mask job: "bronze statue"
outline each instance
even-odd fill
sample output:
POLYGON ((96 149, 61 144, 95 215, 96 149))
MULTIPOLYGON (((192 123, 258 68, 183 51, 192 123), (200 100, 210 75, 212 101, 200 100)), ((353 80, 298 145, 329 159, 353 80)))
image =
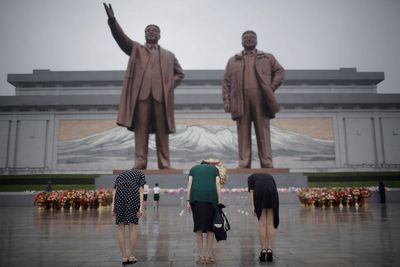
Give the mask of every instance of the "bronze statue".
POLYGON ((232 119, 236 121, 237 125, 239 158, 239 168, 251 168, 251 122, 253 122, 256 134, 260 164, 262 168, 273 168, 270 134, 270 119, 274 118, 279 109, 274 93, 282 83, 284 76, 284 70, 272 54, 261 51, 256 49, 257 41, 257 34, 253 31, 247 31, 242 34, 242 45, 244 50, 230 58, 225 69, 223 85, 223 94, 224 108, 225 112, 231 113, 232 119))
POLYGON ((117 124, 127 128, 135 133, 135 168, 140 169, 147 169, 148 148, 149 134, 154 132, 156 141, 158 164, 159 169, 163 169, 170 168, 169 153, 169 143, 168 134, 175 133, 174 108, 174 90, 185 76, 179 63, 174 54, 158 45, 160 37, 160 28, 156 25, 148 25, 145 29, 145 35, 146 43, 142 45, 126 36, 116 19, 111 4, 103 3, 108 17, 108 22, 113 36, 120 48, 129 56, 129 60, 126 73, 123 84, 117 119, 117 124))

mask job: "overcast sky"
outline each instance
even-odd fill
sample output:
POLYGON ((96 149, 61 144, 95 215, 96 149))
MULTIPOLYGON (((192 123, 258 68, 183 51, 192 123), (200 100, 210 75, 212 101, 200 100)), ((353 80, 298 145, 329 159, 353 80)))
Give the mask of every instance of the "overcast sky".
MULTIPOLYGON (((400 0, 394 0, 141 0, 116 0, 111 2, 117 19, 128 36, 137 41, 144 43, 144 27, 149 24, 158 24, 161 29, 160 45, 174 53, 184 69, 224 69, 228 58, 241 50, 241 33, 250 28, 258 33, 258 49, 271 52, 286 69, 338 69, 342 67, 355 67, 359 71, 385 72, 385 81, 378 85, 378 93, 400 93, 400 0)), ((128 58, 117 46, 110 33, 102 1, 92 0, 0 0, 0 95, 14 95, 14 87, 7 83, 7 73, 32 73, 32 69, 49 69, 53 71, 86 70, 125 70, 128 58)))

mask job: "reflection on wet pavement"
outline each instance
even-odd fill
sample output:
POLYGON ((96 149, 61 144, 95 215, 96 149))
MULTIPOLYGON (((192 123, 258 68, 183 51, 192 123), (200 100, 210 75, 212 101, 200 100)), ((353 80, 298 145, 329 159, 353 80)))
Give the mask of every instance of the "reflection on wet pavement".
MULTIPOLYGON (((281 221, 276 237, 274 266, 383 266, 400 266, 400 226, 400 204, 394 203, 384 205, 375 203, 363 208, 314 208, 291 204, 281 205, 280 210, 281 221)), ((0 207, 0 233, 1 237, 0 250, 1 255, 0 266, 120 266, 120 257, 116 237, 117 229, 109 208, 84 211, 46 211, 35 208, 13 207, 0 207)), ((179 207, 168 206, 157 209, 149 206, 138 227, 138 236, 137 255, 139 262, 134 266, 195 266, 197 256, 191 215, 179 207)), ((228 241, 215 243, 216 266, 254 266, 263 265, 258 262, 259 246, 256 219, 248 213, 248 207, 243 203, 239 205, 230 205, 225 209, 232 228, 228 233, 228 241)))

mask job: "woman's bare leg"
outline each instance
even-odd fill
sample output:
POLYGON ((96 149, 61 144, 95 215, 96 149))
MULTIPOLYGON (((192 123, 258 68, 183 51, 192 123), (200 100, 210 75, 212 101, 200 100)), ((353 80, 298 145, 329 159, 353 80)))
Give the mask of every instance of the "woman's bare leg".
POLYGON ((207 232, 207 253, 208 257, 213 257, 213 243, 215 236, 214 237, 214 232, 207 232))
POLYGON ((259 237, 262 250, 267 248, 267 210, 265 209, 263 209, 260 217, 258 223, 259 221, 259 237))
POLYGON ((273 209, 267 209, 266 212, 266 222, 267 226, 266 233, 267 231, 266 238, 266 248, 268 249, 272 249, 273 242, 275 237, 276 230, 273 223, 274 219, 273 209))
POLYGON ((127 258, 125 243, 125 225, 122 223, 121 222, 118 226, 118 241, 122 258, 127 258))
POLYGON ((136 224, 131 224, 129 225, 130 243, 130 256, 135 256, 136 244, 137 239, 137 235, 136 224))
POLYGON ((199 255, 199 257, 203 257, 204 255, 203 242, 203 238, 202 231, 196 231, 196 239, 199 255))

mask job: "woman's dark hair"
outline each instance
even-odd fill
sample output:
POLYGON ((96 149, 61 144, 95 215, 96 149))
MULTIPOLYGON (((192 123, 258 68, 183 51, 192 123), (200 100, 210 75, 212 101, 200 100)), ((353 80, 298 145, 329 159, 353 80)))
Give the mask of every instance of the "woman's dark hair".
POLYGON ((156 183, 155 182, 155 186, 158 186, 160 184, 156 183))

